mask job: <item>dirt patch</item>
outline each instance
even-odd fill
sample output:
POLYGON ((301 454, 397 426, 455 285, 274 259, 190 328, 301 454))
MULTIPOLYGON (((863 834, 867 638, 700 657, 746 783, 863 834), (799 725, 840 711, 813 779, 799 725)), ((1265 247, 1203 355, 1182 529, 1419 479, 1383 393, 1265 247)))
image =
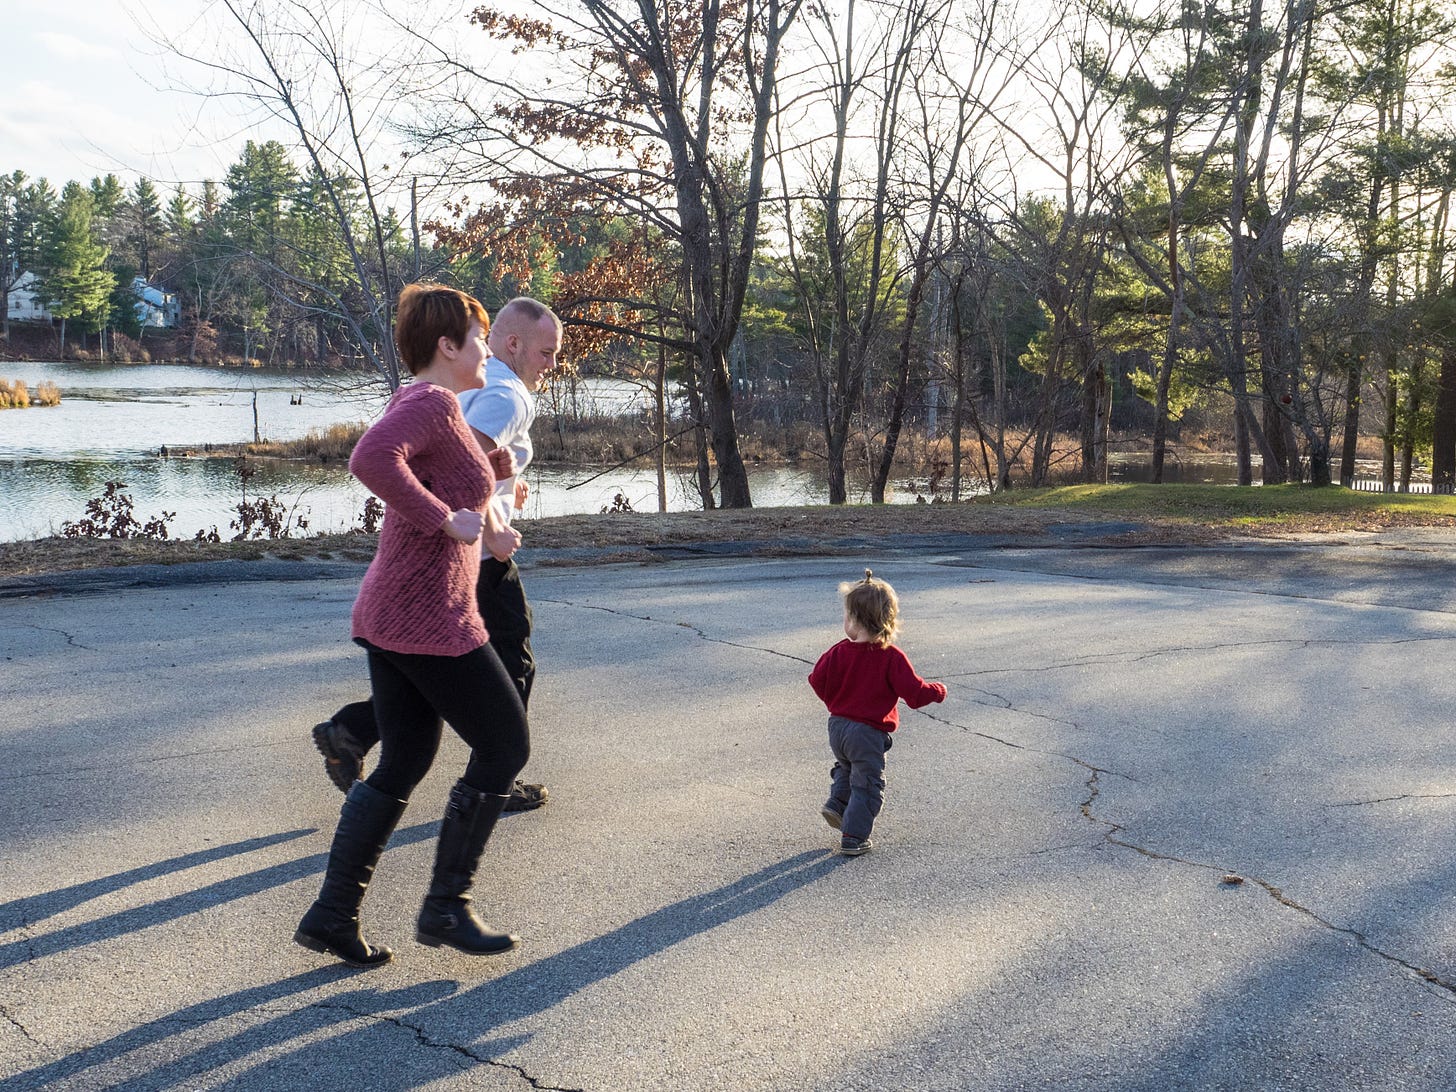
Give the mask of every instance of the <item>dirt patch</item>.
MULTIPOLYGON (((839 539, 911 534, 1044 534, 1048 526, 1080 522, 1081 516, 1006 506, 957 504, 905 506, 771 508, 731 511, 575 515, 522 521, 517 525, 532 550, 560 550, 585 547, 603 551, 602 560, 638 560, 650 557, 649 548, 720 542, 754 542, 756 553, 798 555, 820 552, 820 544, 839 539)), ((368 561, 373 555, 378 536, 359 533, 284 540, 212 543, 177 541, 71 539, 56 537, 16 543, 0 543, 0 578, 82 569, 143 564, 173 564, 224 559, 348 560, 368 561)))
MULTIPOLYGON (((1255 539, 1408 526, 1453 526, 1450 518, 1399 512, 1372 517, 1370 513, 1308 514, 1242 523, 1132 516, 1081 509, 1043 509, 1011 503, 970 502, 916 505, 768 508, 703 512, 576 515, 522 521, 518 526, 532 551, 597 550, 597 562, 643 561, 654 558, 653 548, 713 543, 750 543, 746 551, 762 556, 803 556, 839 552, 836 542, 861 540, 882 541, 901 536, 961 534, 1041 539, 1069 529, 1083 529, 1078 542, 1109 546, 1208 544, 1233 538, 1255 539)), ((189 541, 105 540, 53 538, 0 545, 0 579, 81 569, 143 564, 174 564, 225 559, 334 560, 366 562, 373 557, 377 536, 355 533, 299 539, 213 543, 189 541)), ((582 564, 567 554, 557 564, 582 564)))

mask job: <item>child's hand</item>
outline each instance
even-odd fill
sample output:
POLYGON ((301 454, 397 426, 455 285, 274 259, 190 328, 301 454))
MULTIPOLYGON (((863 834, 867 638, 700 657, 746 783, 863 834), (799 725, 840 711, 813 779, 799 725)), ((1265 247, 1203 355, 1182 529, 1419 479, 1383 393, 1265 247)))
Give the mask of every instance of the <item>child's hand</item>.
POLYGON ((934 700, 937 702, 943 702, 948 694, 947 689, 944 684, 937 682, 930 684, 937 690, 938 695, 934 700))

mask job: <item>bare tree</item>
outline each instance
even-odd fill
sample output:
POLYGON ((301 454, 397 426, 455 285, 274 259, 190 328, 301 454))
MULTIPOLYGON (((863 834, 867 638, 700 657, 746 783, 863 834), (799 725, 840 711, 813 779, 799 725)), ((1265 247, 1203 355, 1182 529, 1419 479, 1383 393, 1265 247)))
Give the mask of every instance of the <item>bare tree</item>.
MULTIPOLYGON (((816 8, 809 35, 821 62, 798 82, 804 85, 792 103, 796 110, 827 107, 834 122, 824 150, 816 141, 792 147, 781 123, 776 132, 776 158, 782 186, 787 267, 798 294, 817 382, 830 504, 847 501, 846 456, 852 425, 861 412, 871 356, 883 332, 896 289, 889 203, 894 147, 914 44, 913 28, 923 19, 924 4, 913 8, 919 18, 900 8, 873 8, 862 16, 856 0, 848 0, 841 16, 827 8, 816 8), (867 170, 862 175, 851 157, 851 144, 864 135, 871 150, 867 170), (790 180, 790 169, 803 172, 804 182, 796 187, 790 180)), ((780 108, 775 121, 784 122, 788 111, 780 108)))
POLYGON ((695 363, 688 394, 699 393, 724 507, 750 507, 751 495, 739 444, 728 355, 740 324, 764 198, 765 152, 784 37, 798 15, 802 0, 707 0, 687 11, 652 0, 622 6, 602 0, 584 0, 571 8, 545 8, 527 18, 483 6, 472 14, 473 23, 538 63, 508 72, 504 66, 483 67, 440 47, 431 97, 437 115, 418 133, 428 147, 454 149, 456 178, 491 187, 494 202, 508 206, 508 217, 546 234, 581 210, 651 224, 674 248, 682 289, 669 334, 639 317, 661 308, 656 298, 604 300, 634 314, 624 328, 648 343, 665 338, 695 363))
POLYGON ((1071 0, 1051 18, 1052 36, 1027 68, 1031 100, 1021 114, 1002 114, 1002 127, 1008 142, 1019 147, 1030 169, 1052 179, 1044 195, 1022 200, 1016 188, 997 196, 1002 206, 1000 232, 1010 227, 1016 238, 1005 241, 1009 252, 1025 256, 1025 277, 1047 312, 1050 328, 1044 340, 1041 387, 1033 423, 1032 484, 1044 484, 1051 468, 1053 439, 1060 422, 1059 395, 1069 378, 1079 386, 1082 471, 1085 481, 1104 480, 1111 391, 1103 355, 1096 351, 1092 314, 1095 287, 1110 244, 1112 196, 1135 163, 1135 155, 1118 134, 1116 125, 1147 39, 1132 32, 1125 13, 1110 18, 1102 5, 1071 0))
POLYGON ((908 243, 906 301, 901 325, 885 439, 872 484, 872 501, 883 504, 902 426, 922 305, 937 264, 941 220, 953 185, 964 173, 975 169, 969 154, 976 131, 992 116, 1004 89, 1018 78, 1027 61, 1002 37, 1004 20, 997 0, 970 5, 930 4, 919 10, 908 35, 915 44, 912 67, 920 73, 912 82, 913 138, 903 142, 906 152, 898 215, 908 243))
POLYGON ((410 269, 391 252, 390 243, 398 227, 390 202, 410 200, 407 154, 399 148, 399 112, 413 77, 412 59, 394 49, 387 55, 365 48, 369 30, 380 26, 371 6, 356 0, 219 0, 207 17, 194 24, 184 40, 153 30, 177 57, 211 75, 211 84, 187 89, 214 99, 241 101, 254 115, 287 132, 307 161, 323 207, 342 240, 347 261, 339 279, 322 279, 305 273, 306 263, 290 261, 279 251, 247 255, 272 273, 273 290, 305 313, 332 316, 351 332, 356 348, 392 390, 400 384, 400 366, 391 331, 393 303, 410 269))

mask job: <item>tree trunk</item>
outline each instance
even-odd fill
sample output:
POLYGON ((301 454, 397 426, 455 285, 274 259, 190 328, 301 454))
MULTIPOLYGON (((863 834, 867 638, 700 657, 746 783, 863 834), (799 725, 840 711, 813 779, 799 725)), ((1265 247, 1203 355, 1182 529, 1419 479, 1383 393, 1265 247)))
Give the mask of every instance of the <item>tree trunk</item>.
POLYGON ((711 443, 718 469, 721 506, 725 508, 748 508, 752 506, 746 467, 740 454, 734 411, 732 387, 725 356, 722 350, 710 347, 702 364, 708 370, 707 381, 708 394, 707 403, 711 443))
POLYGON ((1108 451, 1112 405, 1112 386, 1106 371, 1105 364, 1099 364, 1094 370, 1094 379, 1096 399, 1094 408, 1095 420, 1093 453, 1094 457, 1094 474, 1091 480, 1095 483, 1106 484, 1109 476, 1108 451))
POLYGON ((1414 461, 1414 422, 1418 421, 1423 404, 1421 396, 1422 379, 1421 356, 1417 354, 1412 364, 1410 381, 1407 392, 1407 420, 1412 423, 1404 430, 1401 446, 1400 492, 1409 493, 1414 461))
POLYGON ((879 504, 885 503, 887 487, 903 423, 915 330, 928 278, 927 258, 929 245, 927 228, 923 234, 914 276, 906 299, 906 314, 897 353, 896 378, 886 436, 879 463, 872 482, 872 503, 879 504))
POLYGON ((1234 418, 1235 444, 1237 465, 1238 485, 1247 487, 1252 485, 1252 456, 1245 412, 1242 404, 1236 401, 1234 418))
POLYGON ((1432 467, 1433 492, 1451 493, 1456 484, 1456 345, 1446 344, 1442 350, 1439 378, 1434 409, 1432 467))
POLYGON ((1363 368, 1362 353, 1352 352, 1347 372, 1346 399, 1340 466, 1340 480, 1342 485, 1349 486, 1354 479, 1358 442, 1361 393, 1363 382, 1363 368))
MULTIPOLYGON (((657 434, 657 445, 655 463, 658 497, 658 510, 665 513, 668 509, 668 502, 666 477, 667 415, 667 347, 665 342, 660 341, 658 345, 658 357, 654 388, 657 434)), ((659 335, 664 331, 659 324, 659 335)))
POLYGON ((1172 311, 1162 359, 1158 367, 1152 447, 1152 484, 1163 484, 1168 427, 1171 378, 1177 356, 1177 348, 1179 304, 1176 288, 1172 311))
POLYGON ((958 281, 952 296, 952 320, 954 324, 954 380, 955 386, 951 425, 952 470, 951 499, 958 502, 961 498, 963 420, 966 399, 965 380, 966 371, 964 338, 959 304, 960 286, 958 281))
POLYGON ((1264 484, 1282 484, 1289 481, 1289 466, 1290 454, 1288 450, 1282 416, 1272 403, 1272 399, 1266 398, 1263 407, 1263 430, 1269 441, 1272 457, 1266 457, 1263 463, 1262 477, 1264 484))
POLYGON ((1398 383, 1395 371, 1395 363, 1393 359, 1387 359, 1386 363, 1385 424, 1382 440, 1382 479, 1383 489, 1387 492, 1393 492, 1395 484, 1395 439, 1397 423, 1398 383))
POLYGON ((696 368, 691 360, 686 370, 686 383, 690 409, 695 424, 694 435, 696 458, 696 481, 704 511, 712 510, 716 507, 712 485, 712 477, 708 449, 707 431, 704 421, 704 407, 698 387, 696 368))

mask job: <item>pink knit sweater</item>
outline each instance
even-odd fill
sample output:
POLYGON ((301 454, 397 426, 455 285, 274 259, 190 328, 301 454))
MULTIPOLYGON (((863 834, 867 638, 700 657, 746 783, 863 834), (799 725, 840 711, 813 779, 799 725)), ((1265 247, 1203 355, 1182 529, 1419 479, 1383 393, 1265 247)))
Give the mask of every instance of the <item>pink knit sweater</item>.
POLYGON ((458 657, 487 642, 487 633, 479 614, 475 596, 481 546, 453 540, 440 529, 450 512, 460 509, 481 510, 495 485, 492 470, 464 420, 456 395, 444 387, 418 382, 398 390, 383 415, 359 440, 350 459, 350 471, 387 505, 376 555, 364 578, 352 614, 352 635, 380 648, 403 653, 458 657))

